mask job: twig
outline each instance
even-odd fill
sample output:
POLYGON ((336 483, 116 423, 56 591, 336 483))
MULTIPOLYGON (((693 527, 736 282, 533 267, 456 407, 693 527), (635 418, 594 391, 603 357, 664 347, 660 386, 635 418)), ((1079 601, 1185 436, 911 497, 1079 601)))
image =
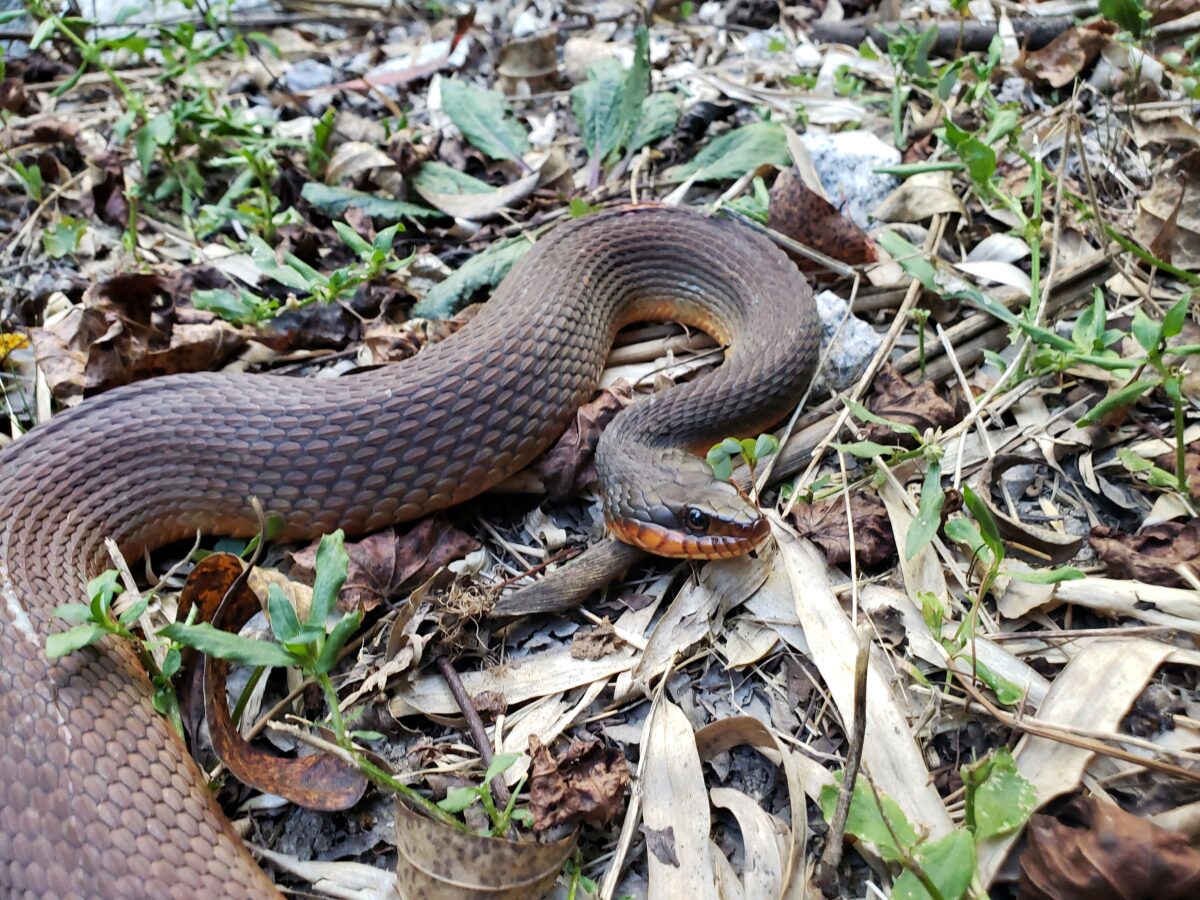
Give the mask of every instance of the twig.
MULTIPOLYGON (((493 756, 492 748, 483 722, 462 682, 448 657, 443 654, 436 657, 436 663, 464 717, 485 766, 490 766, 493 756)), ((497 774, 492 780, 490 785, 493 796, 498 806, 507 806, 511 796, 502 774, 497 774)))

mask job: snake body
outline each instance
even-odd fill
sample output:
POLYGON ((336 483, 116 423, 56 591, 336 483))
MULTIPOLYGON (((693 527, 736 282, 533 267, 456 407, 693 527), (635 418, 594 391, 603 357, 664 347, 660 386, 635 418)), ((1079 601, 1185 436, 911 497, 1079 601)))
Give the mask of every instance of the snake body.
POLYGON ((739 225, 669 208, 644 206, 597 214, 558 228, 529 251, 467 328, 403 363, 341 379, 299 379, 265 375, 190 374, 151 380, 107 392, 53 418, 0 453, 0 893, 7 897, 274 897, 276 892, 219 810, 185 748, 151 705, 151 686, 131 651, 111 640, 51 662, 43 650, 58 604, 83 601, 85 579, 106 567, 106 535, 132 555, 197 533, 249 536, 259 528, 248 499, 256 496, 282 523, 282 539, 308 539, 342 526, 350 534, 365 533, 465 501, 527 465, 565 429, 578 406, 593 393, 616 331, 629 320, 671 318, 709 330, 732 347, 723 366, 691 382, 656 394, 622 412, 605 432, 596 455, 608 519, 618 536, 665 555, 717 556, 743 552, 762 537, 763 526, 752 506, 690 453, 729 434, 748 435, 787 412, 803 392, 812 372, 819 329, 810 290, 791 262, 768 241, 739 225))

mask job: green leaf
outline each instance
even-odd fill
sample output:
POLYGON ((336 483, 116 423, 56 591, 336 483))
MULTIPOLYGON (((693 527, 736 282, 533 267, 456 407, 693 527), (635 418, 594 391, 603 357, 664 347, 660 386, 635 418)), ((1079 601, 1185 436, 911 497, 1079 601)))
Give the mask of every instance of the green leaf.
POLYGON ((622 109, 626 74, 619 62, 613 59, 604 59, 589 67, 586 81, 572 89, 570 96, 583 143, 590 159, 596 164, 616 151, 623 139, 622 109))
POLYGON ((363 238, 352 228, 346 223, 339 221, 334 221, 332 225, 346 245, 359 256, 368 255, 372 252, 372 245, 363 238))
POLYGON ((944 527, 944 531, 947 537, 956 543, 967 546, 973 556, 979 556, 987 554, 987 547, 977 527, 964 516, 955 516, 947 521, 944 527))
POLYGON ((489 247, 469 260, 442 282, 432 287, 411 311, 414 316, 435 319, 447 319, 467 304, 476 290, 499 284, 513 266, 532 246, 527 238, 519 236, 495 242, 489 247))
POLYGON ((292 289, 305 293, 309 292, 313 287, 312 280, 304 276, 292 266, 279 263, 276 258, 274 249, 257 235, 251 234, 247 238, 252 260, 264 275, 292 289))
POLYGON ((210 623, 190 624, 175 622, 160 630, 158 634, 211 656, 234 661, 251 666, 270 666, 285 667, 297 665, 296 657, 277 644, 243 637, 214 628, 210 623))
POLYGON ((443 110, 468 141, 492 159, 517 160, 529 149, 528 135, 516 119, 505 97, 499 92, 476 87, 456 79, 443 79, 441 85, 443 110))
POLYGON ((1162 325, 1162 337, 1168 339, 1178 336, 1181 332, 1186 319, 1191 296, 1189 292, 1182 297, 1165 314, 1162 325))
POLYGON ((276 301, 265 299, 245 289, 240 288, 236 295, 228 290, 218 289, 192 291, 192 303, 195 308, 212 312, 220 317, 236 324, 257 324, 272 317, 278 306, 276 301))
POLYGON ((357 631, 362 622, 362 614, 360 610, 342 616, 327 637, 319 655, 313 667, 316 674, 327 674, 336 664, 338 657, 346 643, 357 631))
MULTIPOLYGON (((958 900, 966 895, 975 872, 976 860, 975 842, 965 829, 959 828, 936 840, 923 843, 914 851, 921 868, 935 887, 942 900, 958 900)), ((931 895, 911 871, 906 870, 895 880, 891 896, 895 900, 932 900, 931 895)))
POLYGON ((1149 353, 1157 348, 1162 336, 1163 326, 1148 317, 1140 307, 1134 313, 1131 329, 1134 336, 1144 350, 1149 353))
MULTIPOLYGON (((873 843, 884 860, 895 861, 905 855, 904 851, 918 843, 918 834, 898 804, 889 797, 880 795, 877 803, 875 794, 865 782, 865 778, 861 776, 856 780, 851 798, 845 831, 861 840, 873 843), (903 845, 897 847, 893 832, 903 845)), ((837 802, 839 787, 835 785, 826 785, 820 790, 819 805, 827 823, 831 819, 837 802)), ((839 772, 834 775, 838 785, 842 783, 843 773, 839 772)))
POLYGON ((634 152, 670 134, 674 129, 679 116, 680 102, 679 98, 674 92, 660 92, 646 96, 641 106, 640 116, 629 141, 629 152, 634 152))
POLYGON ((933 636, 937 638, 941 633, 941 629, 945 619, 945 607, 935 594, 929 591, 918 591, 918 598, 921 604, 922 617, 933 636))
POLYGON ((143 177, 148 175, 154 158, 156 149, 172 142, 175 136, 175 122, 170 112, 164 112, 152 118, 134 134, 135 146, 142 171, 143 177))
POLYGON ((56 26, 56 17, 48 17, 40 22, 29 42, 29 46, 31 50, 36 50, 47 40, 54 31, 56 26))
POLYGON ((869 410, 865 406, 845 396, 844 402, 854 416, 860 421, 883 425, 898 433, 907 434, 919 440, 921 436, 915 427, 908 424, 894 421, 881 416, 869 410))
POLYGON ((670 168, 663 174, 667 181, 682 181, 694 175, 697 181, 734 180, 762 165, 773 165, 782 169, 792 164, 783 129, 775 122, 757 122, 738 128, 719 137, 710 143, 690 162, 670 168))
POLYGON ((1006 748, 1001 748, 990 757, 986 779, 971 793, 976 841, 1013 832, 1025 823, 1037 806, 1037 793, 1035 787, 1019 773, 1010 751, 1006 748))
POLYGON ((58 222, 44 230, 42 234, 43 247, 49 256, 56 260, 73 253, 77 250, 88 223, 84 220, 64 215, 58 222))
POLYGON ((1144 7, 1141 0, 1099 0, 1098 8, 1101 15, 1117 24, 1120 28, 1131 33, 1136 37, 1141 35, 1145 28, 1146 23, 1143 19, 1142 14, 1144 7))
POLYGON ((483 778, 483 784, 487 785, 496 777, 506 771, 524 754, 518 753, 495 754, 483 778))
POLYGON ((975 674, 994 694, 998 702, 1004 706, 1014 706, 1022 701, 1025 695, 1024 691, 1020 686, 998 674, 976 657, 973 668, 975 674))
POLYGON ((306 624, 323 627, 333 611, 341 588, 347 576, 349 558, 344 547, 344 533, 340 528, 333 532, 322 537, 317 549, 315 567, 315 577, 312 600, 306 624))
POLYGON ((150 595, 142 595, 138 601, 121 613, 118 619, 119 624, 125 628, 131 628, 147 609, 151 598, 150 595))
POLYGON ((994 559, 999 560, 1003 558, 1005 550, 998 528, 989 508, 969 486, 964 484, 963 489, 964 504, 978 523, 981 536, 985 544, 992 550, 994 559))
POLYGON ((754 458, 758 461, 776 453, 779 448, 779 440, 772 434, 768 433, 764 433, 759 435, 754 444, 753 448, 754 458))
POLYGON ((354 208, 374 218, 390 221, 405 219, 439 218, 444 213, 418 205, 390 198, 381 197, 347 188, 327 185, 316 182, 307 182, 302 189, 301 196, 323 214, 332 218, 342 216, 348 208, 354 208))
POLYGON ((1065 581, 1077 580, 1085 577, 1085 573, 1076 568, 1068 566, 1033 571, 1015 570, 1005 570, 1001 574, 1011 579, 1034 584, 1053 584, 1065 581))
POLYGON ((456 814, 463 811, 478 801, 479 795, 476 788, 468 787, 457 787, 448 791, 446 797, 437 803, 438 807, 451 814, 456 814))
POLYGON ((87 592, 90 602, 91 619, 95 622, 103 622, 108 620, 112 601, 115 596, 121 593, 124 589, 115 570, 110 569, 105 571, 91 580, 87 583, 87 592))
POLYGON ((301 631, 301 625, 293 606, 278 584, 271 582, 268 592, 268 604, 269 620, 272 632, 281 645, 295 642, 301 631))
POLYGON ((487 194, 495 193, 496 188, 476 178, 438 161, 430 161, 421 165, 412 179, 413 188, 424 197, 441 194, 458 195, 487 194))
POLYGON ((81 622, 92 622, 92 611, 89 606, 81 604, 62 604, 54 610, 53 615, 66 621, 81 622))
POLYGON ((730 457, 726 454, 722 454, 715 458, 710 454, 708 462, 713 472, 714 479, 718 481, 728 481, 732 475, 733 467, 733 463, 730 457))
POLYGON ((55 633, 48 636, 46 640, 46 652, 48 657, 52 659, 60 657, 90 645, 101 639, 108 632, 101 626, 93 623, 76 626, 64 632, 55 633))
POLYGON ((1093 424, 1112 412, 1123 409, 1131 405, 1144 393, 1157 385, 1158 381, 1142 379, 1131 383, 1107 395, 1078 420, 1078 425, 1082 426, 1093 424))
POLYGON ((941 512, 944 504, 945 496, 941 486, 941 470, 940 463, 934 460, 929 462, 922 489, 917 516, 908 530, 905 549, 906 559, 910 560, 931 541, 941 523, 941 512))
POLYGON ((994 150, 974 137, 961 143, 956 149, 960 157, 967 166, 972 180, 978 185, 982 186, 989 182, 996 170, 996 156, 994 150))
POLYGON ((846 444, 834 442, 829 445, 835 449, 847 453, 858 458, 873 458, 877 456, 889 457, 899 448, 886 446, 870 441, 864 440, 850 444, 846 444))

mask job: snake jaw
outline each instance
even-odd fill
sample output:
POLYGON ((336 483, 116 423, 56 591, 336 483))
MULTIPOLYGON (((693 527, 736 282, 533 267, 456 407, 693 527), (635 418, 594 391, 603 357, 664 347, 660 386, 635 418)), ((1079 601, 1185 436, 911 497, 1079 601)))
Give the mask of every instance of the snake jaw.
POLYGON ((608 526, 618 540, 661 557, 691 559, 712 559, 731 558, 744 555, 757 548, 766 538, 770 530, 767 518, 759 516, 747 524, 728 524, 724 533, 694 534, 652 523, 627 519, 608 519, 608 526))

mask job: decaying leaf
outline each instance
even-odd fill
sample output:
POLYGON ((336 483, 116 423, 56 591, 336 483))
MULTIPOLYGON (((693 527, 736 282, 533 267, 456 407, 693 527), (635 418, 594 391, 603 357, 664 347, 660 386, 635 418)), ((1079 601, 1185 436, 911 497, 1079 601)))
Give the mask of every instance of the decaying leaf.
POLYGON ((80 305, 72 308, 65 316, 44 327, 30 330, 38 364, 57 400, 72 406, 87 395, 153 376, 212 369, 227 361, 245 346, 245 339, 235 328, 212 315, 195 310, 179 297, 181 279, 157 274, 120 274, 89 289, 80 305))
POLYGON ((561 498, 572 495, 588 484, 595 482, 594 454, 602 430, 622 408, 632 401, 632 386, 622 380, 603 390, 597 397, 580 407, 571 425, 549 450, 531 467, 551 498, 561 498))
POLYGON ((400 897, 420 897, 429 900, 460 900, 465 897, 486 898, 490 900, 522 900, 543 896, 554 882, 578 838, 574 833, 554 843, 518 842, 463 833, 419 815, 398 800, 396 806, 397 890, 400 897))
POLYGON ((612 820, 624 806, 625 793, 629 783, 629 770, 624 755, 618 750, 604 746, 594 735, 574 740, 557 758, 553 757, 535 734, 529 737, 529 753, 533 761, 530 785, 530 809, 534 815, 534 830, 540 832, 556 826, 584 823, 602 825, 612 820))
MULTIPOLYGON (((947 428, 959 421, 965 413, 960 402, 953 405, 945 399, 940 388, 930 381, 911 384, 888 363, 881 368, 873 383, 873 392, 868 404, 871 411, 888 420, 909 425, 922 434, 929 428, 947 428)), ((871 423, 864 429, 866 439, 885 444, 894 444, 910 437, 895 432, 886 425, 871 423)))
POLYGON ((1115 24, 1105 20, 1099 20, 1088 24, 1068 29, 1040 50, 1026 53, 1023 63, 1024 70, 1033 78, 1051 87, 1061 87, 1070 83, 1095 61, 1106 44, 1118 32, 1115 24))
MULTIPOLYGON (((848 563, 850 559, 850 542, 846 516, 846 505, 843 497, 837 495, 813 504, 799 503, 793 507, 792 519, 800 535, 813 541, 824 551, 830 564, 837 565, 848 563)), ((852 495, 850 503, 854 524, 854 541, 858 565, 877 566, 895 559, 897 550, 894 536, 885 507, 876 495, 859 491, 852 495)))
MULTIPOLYGON (((768 211, 768 226, 826 255, 852 265, 860 265, 877 262, 878 257, 873 241, 856 225, 823 197, 814 192, 788 169, 780 173, 771 189, 768 211)), ((803 271, 812 271, 820 268, 815 262, 798 254, 788 253, 803 271)))
POLYGON ((1028 845, 1021 859, 1020 896, 1025 900, 1106 900, 1120 898, 1154 897, 1158 900, 1182 900, 1200 895, 1200 852, 1189 846, 1187 837, 1126 812, 1115 805, 1092 797, 1074 799, 1058 816, 1036 815, 1028 828, 1028 845))
POLYGON ((1186 587, 1190 586, 1175 568, 1181 565, 1188 566, 1195 575, 1200 576, 1200 519, 1192 519, 1186 522, 1174 521, 1151 525, 1134 534, 1126 534, 1101 525, 1093 528, 1091 534, 1092 544, 1107 566, 1109 577, 1137 580, 1167 587, 1186 587))
POLYGON ((1150 249, 1161 259, 1187 270, 1200 269, 1200 150, 1194 149, 1179 158, 1162 177, 1155 180, 1147 193, 1139 199, 1133 233, 1135 239, 1150 249))
MULTIPOLYGON (((346 542, 345 548, 350 560, 346 580, 338 601, 347 609, 371 610, 383 602, 398 595, 406 585, 423 582, 434 574, 438 569, 478 548, 478 541, 442 519, 434 517, 424 519, 403 533, 397 529, 378 532, 356 542, 346 542)), ((314 542, 291 556, 294 574, 309 578, 313 576, 318 544, 314 542)))

